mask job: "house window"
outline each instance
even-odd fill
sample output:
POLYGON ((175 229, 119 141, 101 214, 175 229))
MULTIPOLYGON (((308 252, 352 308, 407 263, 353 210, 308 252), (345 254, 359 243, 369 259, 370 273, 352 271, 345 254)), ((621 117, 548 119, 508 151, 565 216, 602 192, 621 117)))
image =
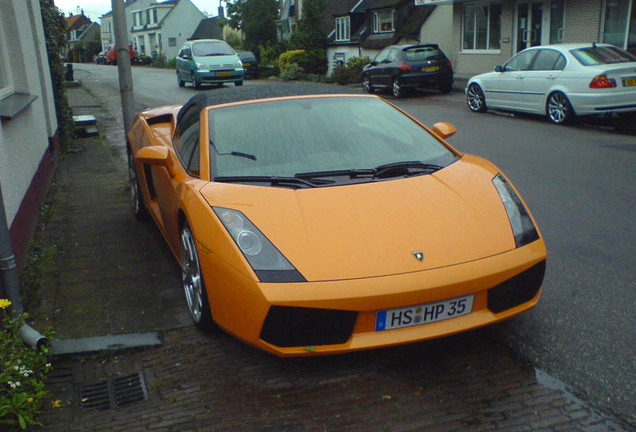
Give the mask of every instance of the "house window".
POLYGON ((168 40, 168 45, 171 47, 175 47, 177 45, 176 38, 174 37, 170 37, 168 40))
POLYGON ((346 41, 350 40, 350 17, 340 17, 336 18, 336 41, 346 41))
POLYGON ((3 47, 3 36, 4 35, 0 34, 0 100, 4 97, 9 95, 12 91, 11 81, 10 76, 10 66, 8 62, 8 58, 4 54, 5 51, 3 47))
POLYGON ((149 9, 145 11, 146 13, 146 19, 145 23, 148 24, 150 23, 150 11, 149 9))
POLYGON ((633 54, 636 53, 636 1, 631 1, 631 14, 630 11, 630 1, 625 1, 621 2, 617 1, 608 1, 606 0, 604 6, 602 41, 625 49, 633 54))
POLYGON ((153 9, 153 23, 157 23, 158 21, 157 9, 153 9))
POLYGON ((394 31, 393 22, 393 10, 384 10, 382 11, 378 11, 373 13, 373 33, 386 33, 394 31))
POLYGON ((476 3, 465 4, 463 10, 463 33, 462 50, 500 50, 501 24, 501 4, 492 2, 480 2, 476 3))

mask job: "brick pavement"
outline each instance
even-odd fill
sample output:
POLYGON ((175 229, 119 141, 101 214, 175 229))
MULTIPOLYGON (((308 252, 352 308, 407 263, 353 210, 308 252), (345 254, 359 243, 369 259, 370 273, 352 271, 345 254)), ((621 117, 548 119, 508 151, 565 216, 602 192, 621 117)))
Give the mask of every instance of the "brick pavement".
MULTIPOLYGON (((116 332, 160 330, 164 345, 152 348, 58 356, 53 359, 54 371, 47 386, 51 400, 61 400, 61 408, 46 407, 40 419, 44 426, 35 431, 443 431, 626 431, 634 428, 598 411, 561 389, 543 386, 532 368, 498 341, 488 329, 419 344, 340 356, 293 359, 281 359, 256 350, 223 333, 206 334, 183 322, 183 306, 176 265, 153 224, 136 223, 130 211, 122 161, 107 151, 115 144, 96 138, 78 139, 70 153, 60 163, 50 201, 54 213, 42 234, 46 242, 57 245, 60 258, 54 283, 43 295, 41 316, 48 316, 62 337, 97 336, 116 332), (143 377, 147 398, 132 402, 116 397, 111 386, 110 404, 101 409, 82 407, 93 400, 86 386, 138 374, 143 377)), ((70 99, 76 109, 90 106, 97 114, 100 131, 113 127, 113 117, 92 94, 82 89, 70 99)))

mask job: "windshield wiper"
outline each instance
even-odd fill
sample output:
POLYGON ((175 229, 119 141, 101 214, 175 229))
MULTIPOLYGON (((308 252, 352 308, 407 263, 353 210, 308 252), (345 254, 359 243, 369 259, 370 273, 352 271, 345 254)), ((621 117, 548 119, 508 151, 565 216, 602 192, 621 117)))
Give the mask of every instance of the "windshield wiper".
POLYGON ((347 176, 352 179, 355 178, 369 176, 374 176, 377 172, 373 169, 348 169, 344 170, 319 171, 311 172, 307 172, 299 173, 295 174, 294 178, 305 179, 314 179, 320 177, 332 177, 347 176))
POLYGON ((404 161, 402 162, 397 162, 380 165, 375 168, 375 178, 382 178, 426 174, 434 172, 444 168, 443 166, 435 164, 431 164, 418 161, 404 161), (411 171, 416 170, 418 171, 411 171))
POLYGON ((303 187, 316 187, 334 183, 330 180, 314 180, 310 181, 299 178, 293 177, 263 176, 219 176, 212 179, 217 182, 238 183, 268 183, 274 186, 289 186, 297 188, 303 187))

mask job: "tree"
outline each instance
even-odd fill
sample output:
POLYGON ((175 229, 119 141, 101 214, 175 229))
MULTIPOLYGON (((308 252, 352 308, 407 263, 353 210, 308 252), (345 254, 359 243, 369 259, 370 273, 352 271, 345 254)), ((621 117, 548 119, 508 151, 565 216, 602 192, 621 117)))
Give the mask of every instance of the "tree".
POLYGON ((321 26, 325 4, 323 0, 307 0, 303 3, 302 16, 298 22, 296 30, 291 34, 290 41, 290 49, 303 49, 307 50, 316 49, 323 49, 326 45, 326 36, 321 26))
POLYGON ((227 4, 227 9, 230 26, 243 32, 245 39, 244 44, 247 49, 251 51, 258 51, 258 46, 265 46, 273 44, 277 41, 276 26, 276 22, 279 10, 277 0, 224 0, 227 4))

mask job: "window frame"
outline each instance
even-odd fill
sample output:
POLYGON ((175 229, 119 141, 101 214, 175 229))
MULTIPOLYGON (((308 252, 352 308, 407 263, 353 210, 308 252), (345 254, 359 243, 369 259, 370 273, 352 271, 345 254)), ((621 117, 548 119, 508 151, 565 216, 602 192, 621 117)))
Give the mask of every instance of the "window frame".
POLYGON ((9 56, 5 54, 8 52, 6 48, 4 33, 0 27, 0 100, 1 100, 16 92, 15 91, 12 73, 12 69, 9 56))
POLYGON ((467 2, 462 4, 461 39, 461 52, 479 54, 479 53, 492 54, 501 54, 501 19, 503 12, 502 0, 482 0, 481 1, 467 2), (477 48, 477 36, 478 32, 477 23, 477 8, 487 6, 487 18, 485 40, 486 44, 486 48, 477 48), (499 5, 499 46, 491 49, 491 32, 493 28, 492 13, 491 13, 493 5, 499 5), (471 6, 474 11, 473 16, 471 40, 472 40, 472 47, 468 49, 465 45, 465 37, 467 29, 466 16, 466 9, 471 6))
POLYGON ((336 32, 335 41, 350 41, 350 16, 345 16, 343 17, 335 17, 335 26, 336 32))
POLYGON ((386 10, 373 11, 373 33, 378 34, 382 34, 391 33, 395 31, 394 15, 394 10, 384 9, 386 10), (390 20, 391 30, 382 30, 382 23, 387 22, 381 19, 381 14, 386 14, 386 13, 390 14, 390 20))

